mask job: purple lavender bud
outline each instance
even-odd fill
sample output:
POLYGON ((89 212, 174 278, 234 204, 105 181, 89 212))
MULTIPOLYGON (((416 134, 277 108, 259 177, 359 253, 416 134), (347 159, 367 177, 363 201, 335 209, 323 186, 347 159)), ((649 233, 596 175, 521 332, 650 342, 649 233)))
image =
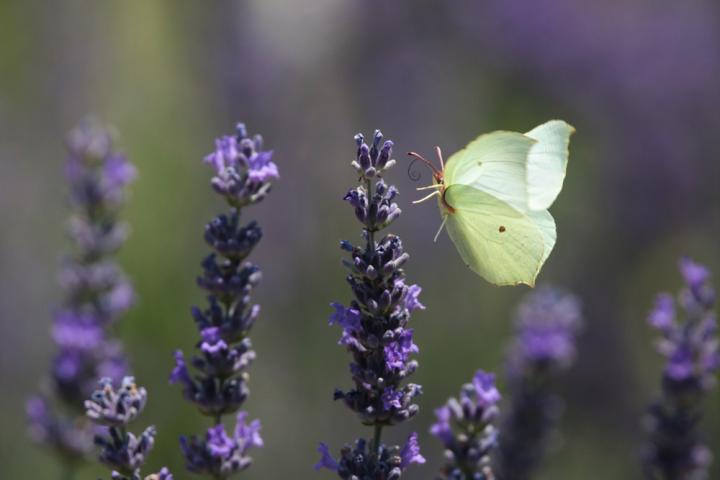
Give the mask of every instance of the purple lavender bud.
POLYGON ((147 393, 145 389, 136 385, 133 377, 125 377, 120 388, 116 391, 113 387, 113 381, 108 378, 100 379, 99 387, 85 403, 86 415, 95 423, 108 426, 125 426, 134 421, 144 408, 147 398, 147 393))
POLYGON ((118 217, 126 196, 126 187, 136 178, 136 170, 125 157, 115 151, 111 131, 88 121, 71 132, 68 138, 68 156, 65 170, 71 196, 72 214, 68 222, 68 231, 75 247, 65 260, 59 276, 59 283, 64 292, 64 302, 55 314, 52 335, 57 347, 51 368, 51 390, 43 400, 34 399, 29 402, 28 417, 32 438, 53 448, 71 468, 75 468, 91 449, 92 430, 89 421, 82 415, 84 402, 94 390, 100 377, 107 376, 118 382, 128 371, 120 342, 112 338, 110 329, 133 304, 136 299, 132 287, 112 256, 120 247, 127 236, 128 228, 118 217))
POLYGON ((246 258, 262 237, 262 232, 256 222, 251 222, 247 225, 243 227, 239 227, 239 216, 236 211, 229 215, 220 215, 213 220, 206 226, 205 237, 206 243, 219 254, 235 260, 242 260, 246 258))
POLYGON ((401 461, 400 467, 403 469, 413 463, 423 464, 427 461, 421 454, 416 432, 412 432, 400 453, 401 461))
POLYGON ((358 134, 354 137, 357 145, 357 157, 351 164, 362 178, 366 181, 382 175, 387 170, 394 165, 395 161, 390 159, 392 152, 393 141, 387 141, 382 144, 383 135, 379 130, 375 130, 373 137, 372 147, 365 143, 363 134, 358 134))
POLYGON ((321 455, 320 461, 313 467, 317 470, 324 468, 333 471, 337 471, 339 467, 338 463, 332 456, 329 452, 329 448, 327 444, 321 442, 317 450, 321 455))
POLYGON ((347 480, 364 479, 377 479, 396 480, 400 478, 404 470, 412 463, 422 464, 426 461, 420 453, 416 433, 412 433, 404 447, 380 445, 378 452, 372 451, 368 442, 362 439, 356 440, 354 448, 347 444, 341 451, 340 459, 336 461, 329 452, 328 445, 321 443, 317 450, 321 455, 321 459, 315 466, 316 471, 324 468, 336 472, 340 478, 347 480))
POLYGON ((155 473, 150 475, 145 478, 145 480, 173 480, 173 476, 170 472, 166 467, 164 467, 157 473, 155 473))
POLYGON ((249 449, 263 446, 263 441, 259 434, 260 426, 259 420, 255 420, 249 424, 246 423, 247 412, 239 412, 236 419, 237 424, 232 437, 227 434, 222 424, 218 424, 207 431, 204 439, 194 436, 189 439, 185 437, 181 437, 181 446, 186 462, 186 468, 191 472, 222 479, 227 478, 240 471, 244 470, 250 466, 252 459, 247 454, 249 449))
POLYGON ((576 297, 559 289, 545 286, 529 294, 519 308, 517 313, 515 339, 508 349, 507 370, 510 405, 502 424, 502 437, 495 467, 500 478, 514 480, 529 478, 541 462, 547 448, 547 444, 562 413, 562 401, 553 391, 552 384, 557 376, 572 365, 576 352, 576 338, 582 324, 581 305, 576 297))
POLYGON ((370 446, 363 440, 356 441, 354 448, 347 446, 342 450, 340 460, 334 460, 325 444, 320 445, 321 460, 315 467, 334 470, 343 479, 398 479, 409 464, 424 462, 417 444, 417 437, 413 434, 404 448, 383 445, 380 440, 382 428, 402 422, 417 414, 419 407, 412 402, 422 391, 421 386, 404 381, 417 369, 418 363, 410 357, 419 350, 413 339, 413 330, 406 327, 413 310, 425 308, 417 299, 421 290, 416 284, 408 288, 404 281, 404 273, 401 267, 409 257, 403 250, 400 238, 389 233, 376 241, 374 234, 387 226, 402 213, 393 200, 398 194, 397 189, 373 178, 387 167, 392 142, 382 143, 382 135, 378 129, 374 134, 372 147, 368 147, 361 134, 356 135, 357 157, 352 165, 361 174, 360 185, 350 190, 344 198, 353 207, 356 217, 364 227, 362 237, 366 242, 364 247, 355 246, 349 241, 341 241, 341 249, 350 254, 350 259, 343 262, 350 270, 346 279, 355 298, 347 305, 331 303, 335 311, 330 315, 329 324, 341 326, 342 334, 338 343, 346 347, 353 357, 350 367, 354 388, 348 391, 336 390, 333 398, 341 400, 356 413, 364 424, 375 427, 375 438, 370 446))
POLYGON ((495 378, 493 374, 478 370, 470 383, 463 385, 458 398, 450 398, 445 405, 434 411, 438 421, 431 426, 430 433, 441 441, 445 449, 445 463, 441 469, 439 479, 467 479, 490 480, 494 478, 490 466, 490 456, 497 443, 497 434, 494 423, 499 411, 497 405, 501 398, 500 394, 495 385, 495 378))
POLYGON ((718 340, 716 315, 713 310, 715 295, 714 289, 710 282, 710 273, 707 268, 684 257, 680 262, 679 268, 686 285, 678 296, 680 309, 676 309, 675 303, 669 294, 660 294, 649 317, 649 324, 660 332, 657 349, 666 359, 661 385, 662 393, 649 408, 645 418, 648 440, 643 453, 644 468, 648 478, 706 478, 711 461, 711 456, 698 431, 702 415, 703 400, 716 382, 717 373, 720 369, 720 344, 718 340))
POLYGON ((145 462, 147 457, 154 445, 154 440, 156 433, 155 427, 150 426, 139 436, 135 436, 133 433, 124 431, 115 427, 109 428, 107 436, 95 436, 95 443, 100 449, 100 461, 111 468, 115 469, 118 473, 127 477, 133 477, 140 469, 145 462))

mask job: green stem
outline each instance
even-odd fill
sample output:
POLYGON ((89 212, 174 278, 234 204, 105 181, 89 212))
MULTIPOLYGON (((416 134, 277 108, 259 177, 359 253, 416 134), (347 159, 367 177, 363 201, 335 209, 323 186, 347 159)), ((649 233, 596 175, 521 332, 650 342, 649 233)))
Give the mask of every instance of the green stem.
POLYGON ((218 425, 222 423, 222 414, 216 414, 214 418, 215 424, 216 425, 218 425))
POLYGON ((379 457, 380 453, 381 437, 383 425, 379 424, 375 425, 374 433, 374 437, 372 447, 373 450, 379 457))

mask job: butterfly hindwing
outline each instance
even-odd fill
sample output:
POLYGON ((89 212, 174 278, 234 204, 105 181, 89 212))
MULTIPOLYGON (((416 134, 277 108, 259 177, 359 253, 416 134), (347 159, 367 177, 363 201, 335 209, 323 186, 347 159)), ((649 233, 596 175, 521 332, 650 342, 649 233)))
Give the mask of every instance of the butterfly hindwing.
MULTIPOLYGON (((446 227, 464 262, 475 272, 496 285, 514 285, 521 284, 534 285, 536 277, 546 257, 545 242, 554 243, 554 236, 544 236, 543 232, 535 221, 509 204, 485 192, 467 185, 455 184, 446 188, 444 199, 453 210, 447 213, 446 227)), ((547 217, 543 216, 540 221, 547 224, 547 217)))

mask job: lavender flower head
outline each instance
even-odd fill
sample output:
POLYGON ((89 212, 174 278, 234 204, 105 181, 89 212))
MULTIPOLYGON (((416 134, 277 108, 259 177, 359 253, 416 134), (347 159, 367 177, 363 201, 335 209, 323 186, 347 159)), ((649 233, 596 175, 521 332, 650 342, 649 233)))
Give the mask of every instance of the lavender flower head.
POLYGON ((68 223, 68 232, 73 244, 73 251, 64 261, 59 277, 61 286, 65 292, 63 304, 55 311, 52 337, 57 347, 51 371, 51 380, 44 385, 42 394, 28 400, 27 411, 31 436, 36 440, 53 448, 69 464, 84 458, 92 448, 92 428, 82 414, 84 401, 93 390, 99 378, 106 376, 117 382, 126 374, 127 366, 120 343, 110 335, 110 329, 133 304, 135 297, 132 287, 113 257, 127 236, 128 228, 118 217, 126 197, 126 187, 136 176, 135 167, 115 149, 110 131, 88 121, 72 131, 67 142, 69 154, 66 165, 66 177, 69 183, 71 204, 73 211, 68 223))
POLYGON ((553 383, 560 373, 571 366, 576 354, 576 338, 582 323, 580 300, 571 294, 552 287, 542 287, 529 295, 520 307, 516 319, 516 337, 508 352, 507 369, 510 404, 507 415, 503 420, 499 453, 496 457, 496 469, 499 477, 505 480, 517 480, 529 478, 539 465, 547 449, 563 410, 562 399, 553 392, 553 383))
POLYGON ((710 273, 707 268, 684 257, 680 262, 680 271, 685 283, 676 302, 670 294, 660 294, 647 322, 660 333, 656 350, 667 359, 662 378, 662 394, 650 407, 645 420, 649 438, 643 456, 646 476, 650 479, 708 479, 708 469, 712 459, 710 451, 700 438, 698 428, 702 415, 702 401, 716 383, 717 374, 720 369, 720 349, 717 331, 717 320, 713 309, 716 297, 714 289, 709 280, 710 273), (677 307, 682 310, 682 317, 677 307))
MULTIPOLYGON (((114 389, 112 380, 108 378, 100 380, 99 387, 85 403, 87 417, 99 426, 108 427, 95 436, 95 444, 100 447, 100 461, 112 468, 111 478, 115 480, 141 480, 141 469, 154 445, 154 440, 156 433, 155 427, 151 426, 145 429, 139 437, 127 431, 128 424, 135 420, 144 408, 147 398, 147 393, 145 389, 136 385, 133 377, 125 377, 118 389, 114 389)), ((171 480, 173 475, 164 467, 158 474, 151 475, 147 478, 171 480)))
POLYGON ((219 424, 208 430, 204 438, 195 437, 189 438, 181 436, 181 446, 186 462, 187 469, 191 472, 206 475, 218 479, 225 479, 240 471, 244 470, 250 466, 252 459, 246 454, 250 448, 264 446, 259 433, 260 423, 257 419, 248 424, 246 422, 247 413, 242 411, 237 414, 236 421, 236 427, 231 437, 227 434, 223 425, 219 424))
POLYGON ((336 472, 340 478, 348 480, 395 480, 400 478, 404 470, 412 463, 424 464, 426 459, 421 455, 416 433, 412 433, 403 447, 395 446, 389 447, 381 443, 379 451, 373 451, 373 447, 363 439, 358 439, 353 447, 347 445, 341 449, 339 460, 335 460, 329 451, 329 447, 322 442, 318 448, 318 452, 322 455, 320 461, 315 465, 316 469, 324 468, 336 472))
POLYGON ((490 455, 497 445, 498 433, 494 424, 499 412, 498 406, 501 396, 495 385, 495 376, 478 369, 471 383, 463 385, 458 398, 450 398, 445 405, 435 410, 436 420, 429 432, 441 441, 445 449, 445 462, 437 478, 441 480, 449 479, 458 480, 490 480, 494 478, 490 463, 490 455))
POLYGON ((181 385, 184 397, 198 408, 200 412, 213 418, 215 426, 209 429, 204 437, 181 438, 181 447, 185 457, 188 470, 218 478, 225 478, 248 467, 252 459, 246 455, 248 448, 262 446, 258 432, 260 423, 256 420, 245 426, 246 412, 236 414, 238 425, 232 439, 225 433, 221 416, 237 413, 248 396, 248 369, 255 357, 248 334, 260 314, 260 306, 252 303, 251 293, 263 277, 259 267, 245 260, 263 236, 260 228, 255 221, 242 225, 240 221, 241 208, 260 202, 271 189, 271 182, 279 177, 278 168, 272 161, 272 151, 262 151, 262 138, 258 135, 250 139, 243 124, 238 124, 236 135, 222 137, 216 141, 216 150, 204 159, 216 171, 211 183, 214 190, 223 197, 231 211, 219 215, 205 226, 205 241, 213 251, 202 263, 203 272, 197 279, 198 286, 207 292, 208 305, 204 310, 193 306, 192 313, 200 335, 196 354, 187 361, 182 351, 177 351, 170 381, 181 385))
POLYGON ((516 318, 516 339, 510 348, 508 361, 511 378, 525 374, 532 374, 538 371, 552 371, 570 367, 576 355, 576 337, 582 324, 580 301, 576 297, 556 288, 544 286, 531 293, 520 306, 516 318))
POLYGON ((375 427, 375 436, 372 442, 357 440, 354 447, 347 446, 342 450, 340 462, 332 461, 327 446, 320 447, 324 459, 316 467, 324 467, 337 472, 341 478, 398 478, 408 464, 425 462, 417 447, 416 437, 412 435, 405 449, 381 445, 380 438, 382 428, 409 419, 419 411, 413 399, 422 392, 419 385, 403 382, 417 369, 418 363, 410 357, 419 350, 413 341, 413 330, 407 327, 411 312, 425 307, 417 300, 422 288, 416 285, 407 285, 402 267, 409 258, 399 237, 390 233, 376 239, 376 234, 397 219, 401 212, 394 200, 398 193, 394 186, 386 184, 381 177, 395 162, 391 158, 393 142, 384 141, 379 129, 374 135, 371 147, 366 144, 361 133, 356 136, 357 154, 352 166, 360 176, 360 185, 350 190, 344 198, 353 207, 355 216, 363 224, 362 245, 354 245, 348 241, 341 241, 341 247, 351 257, 343 262, 349 271, 346 279, 353 293, 353 299, 348 306, 335 302, 328 324, 341 326, 342 333, 339 343, 351 353, 353 360, 350 365, 354 386, 348 391, 337 390, 334 396, 359 415, 362 424, 375 427))
POLYGON ((236 134, 231 136, 224 136, 216 140, 216 150, 212 153, 205 157, 205 162, 211 165, 216 171, 216 175, 211 182, 214 189, 220 194, 225 196, 233 207, 238 208, 261 201, 271 189, 271 181, 279 179, 279 171, 276 164, 272 162, 273 151, 263 151, 263 141, 260 135, 249 138, 245 124, 239 123, 236 127, 236 134))

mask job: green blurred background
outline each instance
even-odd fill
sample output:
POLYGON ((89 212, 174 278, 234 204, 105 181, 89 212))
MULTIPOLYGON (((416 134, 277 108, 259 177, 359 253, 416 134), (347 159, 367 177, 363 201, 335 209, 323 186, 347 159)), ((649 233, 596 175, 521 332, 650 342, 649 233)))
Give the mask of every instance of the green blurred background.
MULTIPOLYGON (((417 184, 408 179, 403 152, 410 149, 429 154, 436 144, 451 153, 485 130, 525 130, 556 116, 577 126, 565 188, 552 210, 558 225, 559 241, 539 280, 567 287, 583 298, 587 322, 576 365, 560 386, 568 406, 556 452, 548 458, 540 479, 633 479, 641 476, 637 459, 642 439, 640 414, 657 390, 661 361, 653 349, 645 317, 656 291, 680 287, 675 260, 684 253, 720 272, 720 6, 713 0, 691 2, 563 0, 411 1, 105 1, 0 2, 0 319, 0 386, 0 470, 3 478, 59 478, 58 463, 30 443, 24 431, 23 404, 47 371, 53 350, 49 335, 50 313, 60 294, 55 278, 65 242, 66 188, 62 177, 64 134, 88 113, 118 128, 120 146, 140 170, 125 216, 133 232, 120 257, 141 299, 119 328, 137 378, 150 392, 149 405, 139 424, 154 423, 160 432, 148 466, 169 465, 178 478, 186 478, 176 437, 204 431, 209 426, 167 381, 175 348, 190 350, 197 336, 188 308, 204 301, 194 281, 207 249, 202 242, 203 225, 225 206, 209 188, 210 169, 200 162, 218 135, 231 132, 235 121, 243 120, 273 148, 282 176, 270 196, 247 214, 261 223, 265 236, 253 255, 265 276, 254 297, 264 309, 252 337, 258 357, 251 370, 249 413, 262 421, 266 448, 253 452, 254 464, 242 479, 332 478, 332 474, 312 472, 319 440, 338 446, 368 433, 345 407, 331 400, 334 387, 349 387, 348 356, 336 343, 340 332, 327 326, 330 301, 350 299, 337 241, 358 238, 360 230, 342 196, 356 179, 349 163, 354 154, 353 134, 378 128, 395 141, 399 165, 387 178, 399 186, 404 215, 393 225, 412 257, 406 268, 409 280, 422 285, 425 310, 413 316, 420 366, 414 380, 424 386, 420 415, 406 425, 386 431, 387 441, 401 442, 410 430, 418 430, 428 465, 408 471, 407 478, 431 478, 441 459, 440 443, 427 434, 435 409, 480 367, 501 372, 514 309, 527 288, 494 288, 466 270, 445 234, 433 245, 439 218, 434 205, 411 206, 417 184)), ((703 426, 713 450, 720 456, 720 396, 714 391, 703 426)), ((104 469, 86 468, 80 478, 97 478, 104 469)))

